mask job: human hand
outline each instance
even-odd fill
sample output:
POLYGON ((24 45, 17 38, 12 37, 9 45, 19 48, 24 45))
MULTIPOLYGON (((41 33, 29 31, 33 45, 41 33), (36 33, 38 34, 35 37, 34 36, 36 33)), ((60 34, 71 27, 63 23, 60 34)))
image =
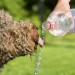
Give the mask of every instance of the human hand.
POLYGON ((54 12, 58 12, 56 11, 60 12, 57 14, 62 13, 63 13, 70 18, 72 18, 72 15, 70 9, 70 5, 69 4, 70 0, 58 0, 58 2, 53 11, 54 12))

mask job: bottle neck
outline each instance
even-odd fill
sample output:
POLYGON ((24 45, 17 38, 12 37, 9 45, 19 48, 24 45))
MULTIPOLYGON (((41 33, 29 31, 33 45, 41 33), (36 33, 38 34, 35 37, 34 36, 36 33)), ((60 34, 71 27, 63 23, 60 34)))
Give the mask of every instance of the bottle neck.
POLYGON ((48 20, 46 23, 46 29, 48 30, 52 28, 53 28, 53 26, 48 20))

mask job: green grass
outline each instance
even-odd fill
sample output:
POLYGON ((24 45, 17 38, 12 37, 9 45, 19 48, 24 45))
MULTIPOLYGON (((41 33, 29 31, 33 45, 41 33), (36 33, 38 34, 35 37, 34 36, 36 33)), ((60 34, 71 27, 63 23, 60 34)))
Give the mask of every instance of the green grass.
POLYGON ((49 50, 49 47, 46 47, 47 51, 48 52, 44 51, 43 52, 41 66, 41 71, 39 75, 47 75, 45 74, 50 75, 75 75, 75 63, 74 65, 75 61, 74 59, 75 57, 75 50, 73 49, 69 50, 71 49, 66 48, 62 48, 58 47, 58 48, 53 47, 55 48, 51 47, 49 50), (45 55, 46 54, 48 55, 45 55))
MULTIPOLYGON (((40 56, 42 56, 40 68, 40 73, 39 71, 38 75, 75 75, 75 34, 69 34, 63 37, 55 37, 51 35, 47 35, 46 40, 47 43, 42 50, 42 55, 40 56)), ((1 75, 33 75, 34 69, 34 57, 33 55, 31 59, 30 56, 25 56, 27 57, 21 57, 17 58, 12 61, 10 61, 6 66, 5 64, 4 69, 1 75)))

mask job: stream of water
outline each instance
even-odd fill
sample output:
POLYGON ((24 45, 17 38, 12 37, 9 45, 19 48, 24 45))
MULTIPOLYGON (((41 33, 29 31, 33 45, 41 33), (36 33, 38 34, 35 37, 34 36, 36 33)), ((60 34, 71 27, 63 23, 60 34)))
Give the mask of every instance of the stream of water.
MULTIPOLYGON (((40 66, 41 56, 42 48, 39 47, 39 48, 36 53, 35 56, 35 66, 34 75, 38 75, 38 74, 40 70, 40 66)), ((42 25, 42 39, 44 43, 44 41, 45 29, 44 25, 42 25)))
POLYGON ((40 65, 41 57, 41 53, 42 49, 40 47, 39 51, 38 49, 35 55, 35 66, 34 75, 38 75, 38 73, 40 70, 40 65))

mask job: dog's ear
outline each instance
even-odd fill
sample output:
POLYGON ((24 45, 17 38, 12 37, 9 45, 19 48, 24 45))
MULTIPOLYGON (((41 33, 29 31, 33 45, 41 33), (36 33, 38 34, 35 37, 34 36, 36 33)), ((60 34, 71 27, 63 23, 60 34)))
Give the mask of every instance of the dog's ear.
POLYGON ((38 32, 38 28, 34 25, 32 28, 32 40, 37 44, 38 44, 38 40, 39 36, 38 32))

